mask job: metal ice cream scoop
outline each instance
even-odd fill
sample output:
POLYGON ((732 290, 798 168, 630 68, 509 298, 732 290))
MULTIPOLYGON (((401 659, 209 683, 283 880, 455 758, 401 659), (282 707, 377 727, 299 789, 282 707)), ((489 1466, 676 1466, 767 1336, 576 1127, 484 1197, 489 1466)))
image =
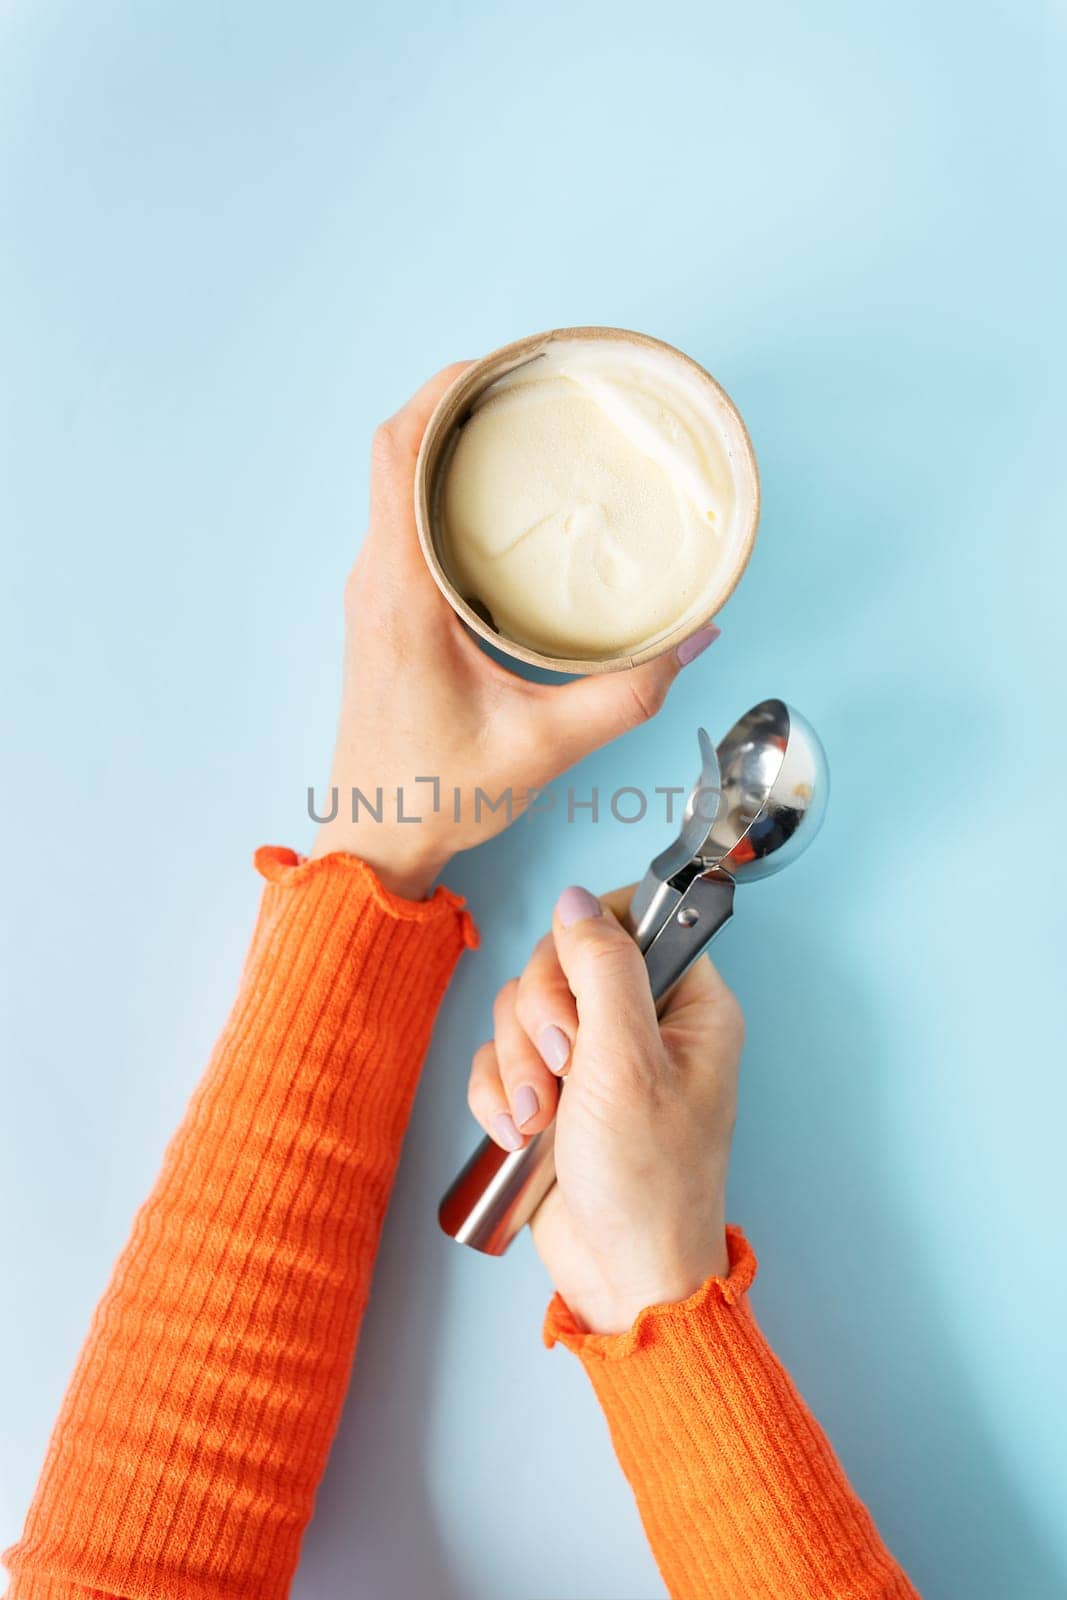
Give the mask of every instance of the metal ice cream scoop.
MULTIPOLYGON (((794 860, 810 843, 821 824, 829 789, 828 765, 820 741, 806 720, 779 699, 768 699, 750 709, 715 748, 703 728, 698 733, 702 762, 701 775, 688 796, 679 837, 653 860, 634 895, 629 912, 631 931, 644 956, 653 996, 659 1004, 732 915, 735 887, 773 874, 794 860)), ((441 1227, 452 1238, 490 1255, 502 1255, 554 1184, 554 1124, 509 1154, 486 1137, 445 1195, 438 1210, 441 1227)))

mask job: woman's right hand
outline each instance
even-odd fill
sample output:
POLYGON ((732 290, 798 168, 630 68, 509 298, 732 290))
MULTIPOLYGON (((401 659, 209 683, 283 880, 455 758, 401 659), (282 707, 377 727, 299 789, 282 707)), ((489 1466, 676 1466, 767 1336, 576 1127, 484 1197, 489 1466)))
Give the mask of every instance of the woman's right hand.
POLYGON ((726 1275, 725 1190, 744 1028, 739 1004, 705 955, 675 988, 658 1020, 643 958, 620 921, 633 891, 621 891, 600 902, 582 888, 569 888, 557 902, 552 931, 537 947, 523 974, 500 990, 494 1010, 494 1039, 476 1052, 471 1073, 468 1101, 475 1116, 498 1145, 514 1150, 556 1118, 555 1151, 557 1182, 533 1218, 534 1241, 559 1293, 589 1332, 623 1332, 645 1306, 687 1298, 712 1274, 726 1275))

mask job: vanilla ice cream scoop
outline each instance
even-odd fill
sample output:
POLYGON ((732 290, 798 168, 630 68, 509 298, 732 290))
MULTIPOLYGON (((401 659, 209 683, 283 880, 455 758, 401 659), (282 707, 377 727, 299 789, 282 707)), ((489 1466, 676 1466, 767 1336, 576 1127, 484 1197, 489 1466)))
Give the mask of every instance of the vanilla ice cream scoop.
POLYGON ((759 503, 755 464, 744 427, 729 400, 705 372, 666 345, 608 330, 589 330, 589 336, 561 334, 533 342, 533 353, 475 392, 440 460, 434 499, 435 544, 444 572, 463 601, 499 637, 554 661, 613 662, 648 653, 706 621, 733 587, 751 546, 759 503))

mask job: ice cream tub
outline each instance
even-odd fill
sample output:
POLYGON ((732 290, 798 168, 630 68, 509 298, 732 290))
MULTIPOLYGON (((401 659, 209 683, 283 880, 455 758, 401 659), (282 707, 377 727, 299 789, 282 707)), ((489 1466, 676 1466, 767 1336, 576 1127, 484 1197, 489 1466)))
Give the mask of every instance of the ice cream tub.
POLYGON ((438 586, 469 629, 506 656, 552 672, 582 674, 627 668, 666 652, 710 621, 732 593, 750 557, 758 525, 760 490, 754 451, 742 418, 723 388, 694 360, 657 339, 627 330, 589 327, 553 330, 505 345, 464 370, 440 400, 425 431, 415 473, 415 516, 422 552, 438 586))

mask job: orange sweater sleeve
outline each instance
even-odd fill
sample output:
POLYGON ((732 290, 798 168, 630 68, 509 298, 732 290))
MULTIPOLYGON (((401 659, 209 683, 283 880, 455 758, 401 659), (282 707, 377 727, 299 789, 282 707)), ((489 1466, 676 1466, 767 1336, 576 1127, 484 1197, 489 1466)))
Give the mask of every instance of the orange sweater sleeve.
POLYGON ((236 1004, 100 1303, 59 1416, 21 1541, 4 1556, 13 1577, 8 1600, 271 1600, 286 1595, 344 1396, 387 1199, 435 1011, 461 950, 476 938, 461 901, 444 890, 420 905, 389 895, 360 860, 340 855, 298 865, 293 852, 267 849, 256 856, 267 885, 236 1004))
POLYGON ((852 1490, 828 1442, 758 1329, 746 1295, 757 1270, 754 1254, 738 1228, 728 1228, 730 1276, 710 1278, 688 1301, 645 1309, 625 1335, 584 1333, 558 1294, 551 1302, 545 1322, 545 1343, 561 1343, 579 1355, 605 1413, 619 1461, 633 1489, 649 1541, 673 1600, 918 1600, 916 1592, 884 1546, 867 1511, 852 1490))

